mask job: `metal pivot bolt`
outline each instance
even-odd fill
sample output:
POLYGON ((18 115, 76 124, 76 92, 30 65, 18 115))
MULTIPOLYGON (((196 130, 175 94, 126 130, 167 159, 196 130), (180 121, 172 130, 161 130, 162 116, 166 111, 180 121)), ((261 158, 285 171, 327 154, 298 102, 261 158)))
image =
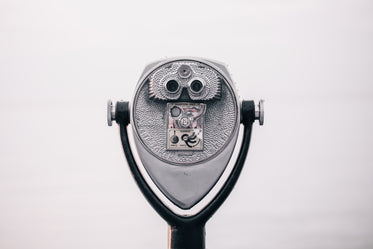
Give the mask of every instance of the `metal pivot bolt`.
POLYGON ((108 100, 107 105, 107 120, 108 126, 112 126, 112 121, 116 121, 116 123, 120 124, 125 125, 129 124, 130 120, 129 102, 123 101, 117 101, 114 109, 114 106, 111 100, 108 100))
POLYGON ((259 101, 258 105, 255 105, 255 119, 258 120, 259 120, 259 124, 262 125, 264 124, 264 100, 259 100, 259 101))
POLYGON ((108 126, 112 126, 112 121, 115 120, 115 112, 113 106, 112 100, 109 99, 107 103, 107 120, 108 126))

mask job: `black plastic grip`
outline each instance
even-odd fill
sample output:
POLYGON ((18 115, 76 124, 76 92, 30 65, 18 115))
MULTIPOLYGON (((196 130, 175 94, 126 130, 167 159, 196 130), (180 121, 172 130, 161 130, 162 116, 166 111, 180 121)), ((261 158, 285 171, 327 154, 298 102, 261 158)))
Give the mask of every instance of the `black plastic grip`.
POLYGON ((128 125, 130 122, 130 117, 129 102, 122 101, 118 101, 116 104, 115 113, 115 118, 117 123, 120 124, 128 125))
POLYGON ((252 124, 255 120, 255 105, 254 101, 249 101, 243 100, 242 103, 241 110, 242 116, 241 123, 246 124, 252 124))

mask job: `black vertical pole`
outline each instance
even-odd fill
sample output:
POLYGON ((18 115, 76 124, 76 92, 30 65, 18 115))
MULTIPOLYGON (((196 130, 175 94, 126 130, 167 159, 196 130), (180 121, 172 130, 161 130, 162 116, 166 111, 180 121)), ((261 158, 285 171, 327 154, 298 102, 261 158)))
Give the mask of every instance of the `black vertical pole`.
POLYGON ((185 224, 181 225, 169 225, 169 229, 168 248, 171 249, 205 249, 205 228, 204 224, 185 224))

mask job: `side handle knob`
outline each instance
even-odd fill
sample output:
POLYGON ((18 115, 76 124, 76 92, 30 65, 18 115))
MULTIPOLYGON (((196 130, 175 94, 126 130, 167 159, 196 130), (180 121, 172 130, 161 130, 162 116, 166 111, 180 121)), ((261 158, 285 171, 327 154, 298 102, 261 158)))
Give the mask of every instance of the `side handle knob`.
POLYGON ((264 123, 264 100, 260 99, 258 105, 255 106, 255 119, 258 120, 259 120, 259 124, 262 126, 264 123))
POLYGON ((107 102, 107 120, 108 126, 112 126, 112 121, 116 120, 115 119, 115 113, 113 105, 112 100, 109 99, 107 102))
POLYGON ((115 107, 115 109, 112 100, 108 100, 107 105, 107 120, 108 126, 112 126, 113 121, 115 121, 119 124, 125 125, 127 126, 130 122, 130 115, 129 102, 124 101, 120 101, 116 102, 115 107))

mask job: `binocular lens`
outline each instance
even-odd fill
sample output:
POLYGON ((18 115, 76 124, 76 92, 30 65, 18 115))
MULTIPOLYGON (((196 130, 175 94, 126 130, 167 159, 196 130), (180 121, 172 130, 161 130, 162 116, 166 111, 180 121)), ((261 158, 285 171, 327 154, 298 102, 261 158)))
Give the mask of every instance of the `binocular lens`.
POLYGON ((175 80, 171 80, 166 83, 166 88, 169 92, 173 93, 177 91, 179 88, 179 83, 175 80))
POLYGON ((203 86, 202 82, 198 80, 194 80, 191 84, 190 86, 192 90, 192 91, 197 93, 201 91, 203 87, 203 86))

